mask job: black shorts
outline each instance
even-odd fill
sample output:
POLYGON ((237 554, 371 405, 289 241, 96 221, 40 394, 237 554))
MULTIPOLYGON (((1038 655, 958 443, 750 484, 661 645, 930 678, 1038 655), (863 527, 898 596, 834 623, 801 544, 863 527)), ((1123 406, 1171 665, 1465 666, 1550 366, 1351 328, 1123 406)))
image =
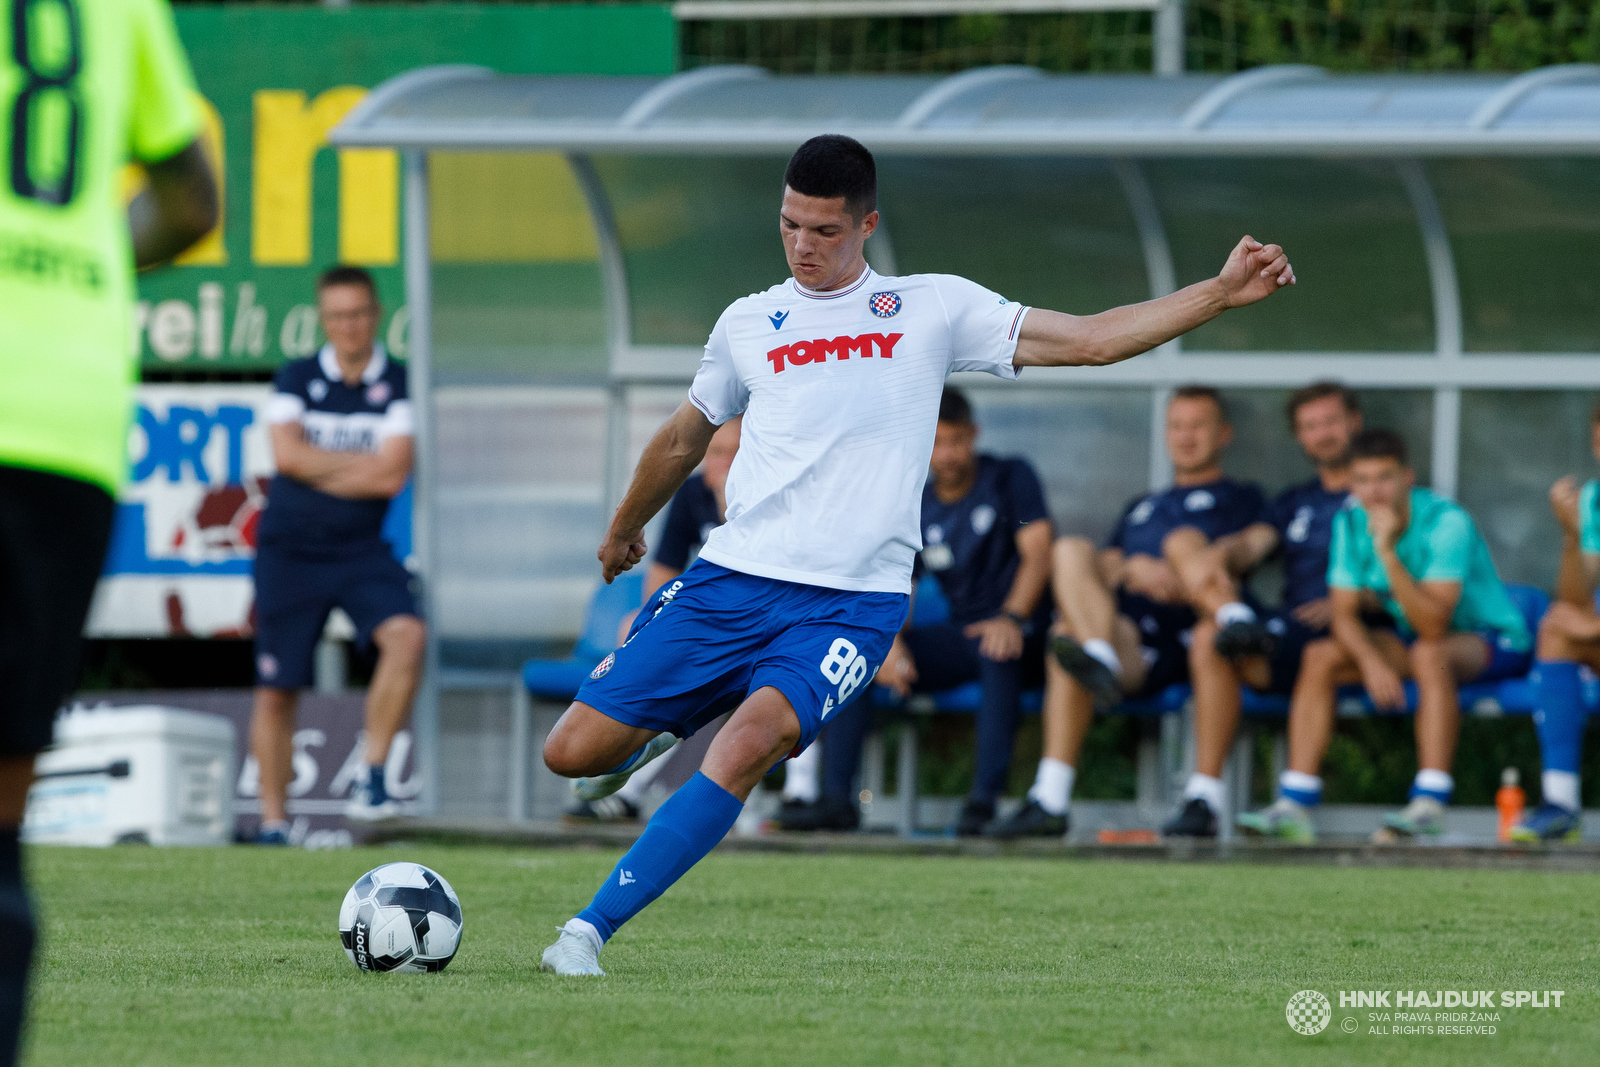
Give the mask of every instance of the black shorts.
POLYGON ((16 467, 0 466, 0 757, 31 756, 51 744, 54 718, 77 678, 83 628, 94 590, 103 568, 115 510, 114 500, 103 488, 77 479, 16 467))
POLYGON ((417 614, 411 575, 394 559, 386 545, 379 543, 369 549, 334 555, 305 553, 271 545, 259 545, 254 565, 257 616, 255 643, 257 685, 285 689, 306 688, 312 684, 315 649, 332 609, 339 606, 356 626, 358 649, 369 649, 373 630, 392 617, 417 614))
POLYGON ((1267 692, 1286 695, 1292 693, 1305 647, 1312 641, 1331 636, 1327 630, 1314 630, 1298 620, 1289 611, 1273 615, 1265 621, 1265 627, 1277 640, 1270 660, 1271 682, 1267 692))
POLYGON ((1196 616, 1188 607, 1156 602, 1139 595, 1122 592, 1118 596, 1117 611, 1131 619, 1139 629, 1146 674, 1142 688, 1129 696, 1136 699, 1152 696, 1174 684, 1186 682, 1189 676, 1188 647, 1196 616))

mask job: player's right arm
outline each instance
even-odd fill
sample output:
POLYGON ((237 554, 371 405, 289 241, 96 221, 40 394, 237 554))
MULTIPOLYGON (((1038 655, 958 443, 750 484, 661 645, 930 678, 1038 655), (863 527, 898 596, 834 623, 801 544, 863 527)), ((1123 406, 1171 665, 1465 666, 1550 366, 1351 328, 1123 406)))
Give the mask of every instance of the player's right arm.
POLYGON ((136 267, 145 268, 173 259, 214 228, 218 219, 218 200, 215 180, 199 142, 195 141, 168 159, 145 166, 149 186, 139 193, 128 206, 128 218, 136 267))
POLYGON ((1081 317, 1034 307, 1023 320, 1013 362, 1015 366, 1102 366, 1120 362, 1159 346, 1210 321, 1224 311, 1254 303, 1295 282, 1294 272, 1280 246, 1262 244, 1247 235, 1240 241, 1217 276, 1156 299, 1081 317))
POLYGON ((1278 530, 1269 522, 1256 522, 1235 533, 1219 537, 1213 544, 1222 551, 1225 565, 1230 574, 1236 577, 1246 574, 1266 560, 1277 547, 1279 540, 1278 530))
POLYGON ((158 0, 133 0, 129 27, 133 52, 133 94, 128 144, 129 156, 144 166, 150 185, 129 204, 128 215, 136 266, 145 267, 172 259, 211 230, 218 221, 218 201, 215 180, 196 134, 200 125, 196 108, 193 78, 168 6, 158 0))
POLYGON ((597 554, 602 565, 604 581, 609 584, 620 574, 638 564, 645 557, 644 527, 669 501, 700 463, 717 428, 693 402, 686 400, 652 438, 641 457, 626 495, 615 513, 597 554))

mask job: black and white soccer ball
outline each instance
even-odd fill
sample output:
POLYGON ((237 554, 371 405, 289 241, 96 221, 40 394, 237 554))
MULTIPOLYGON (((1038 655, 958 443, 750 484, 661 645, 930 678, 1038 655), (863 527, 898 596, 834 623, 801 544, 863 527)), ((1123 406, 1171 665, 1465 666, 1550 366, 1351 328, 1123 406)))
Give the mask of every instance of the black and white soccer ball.
POLYGON ((365 873, 348 891, 341 906, 339 922, 340 938, 348 957, 362 971, 438 972, 446 968, 458 950, 462 931, 462 915, 459 899, 450 885, 434 871, 413 862, 392 862, 365 873))

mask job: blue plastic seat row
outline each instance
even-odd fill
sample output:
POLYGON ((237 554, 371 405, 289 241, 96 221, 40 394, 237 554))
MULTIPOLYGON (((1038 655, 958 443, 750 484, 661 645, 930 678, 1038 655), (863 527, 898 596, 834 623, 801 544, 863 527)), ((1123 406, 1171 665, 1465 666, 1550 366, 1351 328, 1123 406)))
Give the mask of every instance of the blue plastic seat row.
MULTIPOLYGON (((523 682, 532 696, 552 700, 571 700, 592 669, 615 647, 619 625, 628 613, 638 609, 642 601, 642 573, 635 571, 620 575, 610 586, 602 584, 591 601, 581 636, 572 653, 562 660, 530 660, 522 670, 523 682)), ((1481 715, 1531 714, 1535 706, 1534 686, 1527 677, 1461 686, 1462 709, 1481 715)), ((1192 694, 1189 685, 1177 683, 1151 696, 1125 702, 1111 713, 1154 717, 1181 712, 1192 694)), ((920 627, 948 621, 948 605, 935 579, 925 576, 918 585, 912 623, 920 627)), ((930 695, 935 712, 976 715, 982 705, 981 684, 974 682, 930 695)), ((1535 587, 1508 584, 1507 589, 1534 632, 1550 603, 1547 595, 1535 587)), ((1288 715, 1288 696, 1263 694, 1246 689, 1243 694, 1243 714, 1261 719, 1288 715)), ((1391 714, 1374 708, 1358 685, 1341 691, 1341 712, 1360 714, 1391 714)), ((1600 713, 1600 682, 1586 675, 1584 697, 1591 714, 1600 713)), ((871 693, 876 706, 894 710, 903 703, 885 688, 874 686, 871 693)), ((1036 715, 1042 707, 1043 690, 1035 689, 1023 694, 1023 713, 1036 715)), ((1407 682, 1407 715, 1416 709, 1416 686, 1407 682)))

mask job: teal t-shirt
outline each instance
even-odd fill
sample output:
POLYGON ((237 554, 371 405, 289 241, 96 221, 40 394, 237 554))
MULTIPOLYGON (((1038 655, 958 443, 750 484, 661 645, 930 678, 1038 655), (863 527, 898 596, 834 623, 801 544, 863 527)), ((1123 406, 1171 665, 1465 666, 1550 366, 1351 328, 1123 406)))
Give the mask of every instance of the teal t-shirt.
POLYGON ((1600 480, 1592 480, 1584 484, 1580 489, 1579 513, 1580 549, 1585 553, 1600 554, 1600 480))
MULTIPOLYGON (((1463 632, 1498 631, 1517 652, 1529 650, 1532 639, 1524 618, 1501 583, 1487 547, 1469 514, 1461 506, 1424 488, 1412 488, 1410 498, 1411 518, 1395 549, 1403 566, 1415 581, 1459 582, 1463 590, 1451 620, 1451 629, 1463 632)), ((1366 514, 1352 495, 1349 504, 1335 516, 1327 582, 1331 587, 1375 591, 1404 633, 1411 630, 1400 606, 1390 595, 1389 582, 1368 532, 1366 514)))

